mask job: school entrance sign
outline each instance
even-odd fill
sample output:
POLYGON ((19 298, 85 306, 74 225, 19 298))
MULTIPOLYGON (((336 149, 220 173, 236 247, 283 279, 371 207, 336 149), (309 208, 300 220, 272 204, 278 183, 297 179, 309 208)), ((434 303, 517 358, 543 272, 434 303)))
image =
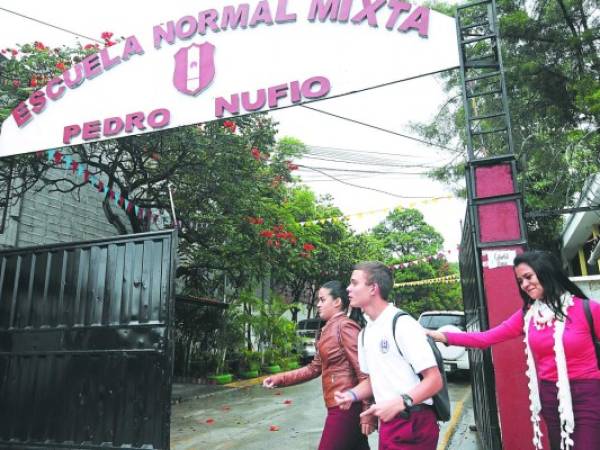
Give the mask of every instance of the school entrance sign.
MULTIPOLYGON (((213 1, 211 7, 153 24, 128 36, 121 42, 89 56, 49 82, 16 107, 3 124, 0 136, 0 157, 46 149, 116 138, 256 112, 286 107, 458 66, 454 19, 426 7, 397 0, 263 0, 236 4, 213 1)), ((389 99, 402 109, 402 99, 389 99)))

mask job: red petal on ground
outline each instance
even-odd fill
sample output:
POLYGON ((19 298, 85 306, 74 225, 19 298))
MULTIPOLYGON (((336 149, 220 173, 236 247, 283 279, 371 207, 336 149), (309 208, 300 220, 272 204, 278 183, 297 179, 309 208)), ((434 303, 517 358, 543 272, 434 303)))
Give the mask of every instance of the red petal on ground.
POLYGON ((292 404, 292 401, 290 400, 285 400, 283 403, 287 405, 292 404))
POLYGON ((281 428, 280 427, 275 425, 271 425, 269 430, 272 431, 277 431, 281 428))
POLYGON ((206 423, 210 425, 214 423, 215 422, 214 419, 210 418, 206 420, 206 423))

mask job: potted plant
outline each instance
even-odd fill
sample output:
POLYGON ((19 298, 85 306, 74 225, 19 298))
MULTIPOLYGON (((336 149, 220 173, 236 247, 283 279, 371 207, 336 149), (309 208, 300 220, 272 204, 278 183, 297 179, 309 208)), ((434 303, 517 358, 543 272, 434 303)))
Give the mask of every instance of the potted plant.
POLYGON ((239 374, 241 378, 246 379, 255 378, 259 376, 261 353, 249 350, 244 350, 241 355, 240 359, 239 370, 239 374))
POLYGON ((268 349, 263 352, 265 366, 263 368, 265 372, 269 374, 273 374, 278 373, 282 371, 281 366, 277 363, 280 359, 278 350, 272 349, 268 349))

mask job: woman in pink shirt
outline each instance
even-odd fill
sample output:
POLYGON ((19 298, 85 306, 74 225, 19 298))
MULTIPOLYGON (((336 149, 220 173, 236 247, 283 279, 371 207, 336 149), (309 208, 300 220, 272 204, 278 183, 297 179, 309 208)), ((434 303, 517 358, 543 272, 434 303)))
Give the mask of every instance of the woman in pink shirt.
POLYGON ((484 332, 453 333, 434 331, 427 332, 437 341, 453 345, 477 348, 484 348, 510 339, 524 336, 527 359, 527 374, 529 378, 531 419, 534 427, 534 447, 541 450, 540 415, 547 425, 552 450, 600 450, 600 370, 592 335, 600 336, 600 303, 588 301, 595 330, 590 330, 584 306, 585 295, 568 277, 555 257, 549 253, 538 251, 530 251, 517 256, 514 261, 514 269, 524 306, 498 326, 484 332))

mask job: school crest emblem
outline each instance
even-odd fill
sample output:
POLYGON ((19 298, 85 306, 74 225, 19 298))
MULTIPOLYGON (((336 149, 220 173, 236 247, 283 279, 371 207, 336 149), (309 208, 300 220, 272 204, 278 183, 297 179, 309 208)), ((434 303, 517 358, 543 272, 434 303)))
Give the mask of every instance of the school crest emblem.
POLYGON ((215 72, 214 54, 215 50, 215 46, 208 42, 199 45, 194 43, 187 47, 183 47, 174 54, 175 66, 173 77, 173 84, 177 90, 187 95, 195 96, 207 88, 214 78, 215 72))
POLYGON ((385 338, 383 338, 380 342, 380 351, 385 354, 386 353, 389 351, 389 343, 387 339, 385 338))

